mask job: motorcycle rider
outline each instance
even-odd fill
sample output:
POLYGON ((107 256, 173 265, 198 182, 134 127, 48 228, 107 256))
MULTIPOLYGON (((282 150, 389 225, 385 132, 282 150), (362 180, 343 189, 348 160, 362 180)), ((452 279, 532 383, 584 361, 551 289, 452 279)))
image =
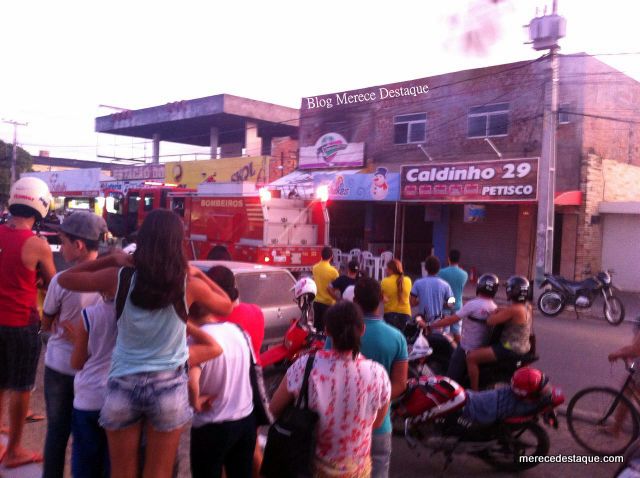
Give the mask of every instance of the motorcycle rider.
POLYGON ((508 279, 506 286, 507 297, 510 302, 509 306, 497 310, 486 320, 489 326, 503 325, 503 329, 497 342, 488 347, 480 348, 467 353, 467 368, 472 390, 478 390, 479 384, 479 364, 518 358, 528 353, 532 347, 530 339, 532 327, 533 313, 531 303, 531 289, 529 281, 521 276, 513 276, 508 279))
POLYGON ((437 276, 440 269, 440 262, 438 258, 434 256, 428 256, 425 262, 425 266, 428 276, 417 280, 413 285, 410 295, 410 303, 412 307, 419 306, 425 320, 429 323, 435 319, 442 316, 444 304, 446 304, 449 298, 454 297, 453 292, 449 284, 437 276))
POLYGON ((494 274, 488 273, 482 275, 478 280, 476 291, 476 297, 468 302, 455 314, 433 322, 426 326, 428 333, 435 328, 443 328, 462 321, 462 334, 460 344, 454 351, 451 357, 446 375, 457 382, 461 382, 466 377, 466 355, 471 351, 488 345, 490 337, 490 330, 487 324, 487 319, 497 308, 494 300, 499 284, 499 278, 494 274))
POLYGON ((0 458, 6 468, 14 468, 26 463, 41 462, 42 456, 21 446, 22 433, 28 410, 31 391, 34 385, 41 345, 38 333, 40 319, 37 308, 37 283, 41 280, 45 287, 56 273, 49 243, 32 233, 33 225, 47 214, 51 198, 48 186, 44 181, 31 177, 24 177, 15 182, 10 192, 9 209, 11 215, 6 224, 0 225, 0 324, 0 416, 4 393, 9 391, 9 406, 10 428, 7 447, 0 446, 0 458))

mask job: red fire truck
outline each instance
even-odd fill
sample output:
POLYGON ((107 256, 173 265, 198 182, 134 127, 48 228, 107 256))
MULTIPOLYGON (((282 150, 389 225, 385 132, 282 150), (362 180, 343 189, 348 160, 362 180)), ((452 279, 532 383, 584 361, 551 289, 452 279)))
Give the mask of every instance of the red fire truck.
MULTIPOLYGON (((205 259, 215 245, 226 246, 234 260, 282 266, 292 270, 306 270, 320 260, 321 249, 329 241, 329 218, 326 206, 326 197, 321 199, 281 198, 279 192, 262 189, 258 192, 252 183, 214 183, 202 187, 195 191, 173 189, 165 193, 158 191, 154 193, 148 188, 142 190, 130 189, 122 200, 122 210, 120 222, 139 225, 144 218, 143 214, 157 207, 169 207, 184 219, 187 252, 190 259, 205 259)), ((111 233, 117 235, 110 225, 111 233)))

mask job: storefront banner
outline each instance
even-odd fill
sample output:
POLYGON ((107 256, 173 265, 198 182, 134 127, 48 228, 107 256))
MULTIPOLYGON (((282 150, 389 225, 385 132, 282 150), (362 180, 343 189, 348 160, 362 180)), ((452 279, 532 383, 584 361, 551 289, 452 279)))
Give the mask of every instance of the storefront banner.
POLYGON ((400 188, 400 173, 388 173, 386 168, 378 168, 374 174, 349 174, 333 173, 329 174, 317 173, 313 175, 314 185, 316 188, 320 185, 328 185, 329 189, 329 200, 336 200, 365 201, 398 201, 400 188))
POLYGON ((132 180, 130 181, 101 181, 101 190, 110 190, 119 191, 126 194, 127 191, 132 188, 139 188, 145 185, 145 180, 132 180))
POLYGON ((364 143, 348 143, 344 137, 337 133, 328 133, 321 136, 316 142, 314 146, 300 147, 299 169, 347 167, 362 167, 364 164, 364 143))
POLYGON ((164 180, 165 176, 165 165, 144 165, 142 166, 132 166, 117 168, 112 171, 112 177, 116 180, 164 180))
POLYGON ((516 159, 472 162, 430 163, 401 167, 401 200, 407 201, 434 202, 497 202, 536 201, 538 185, 538 158, 516 159))
POLYGON ((22 173, 21 177, 29 176, 39 178, 47 183, 53 196, 97 197, 100 193, 101 168, 88 168, 83 169, 60 171, 22 173))
POLYGON ((166 182, 178 184, 188 188, 195 188, 201 183, 232 182, 240 182, 245 181, 264 185, 267 181, 267 158, 262 156, 254 157, 240 157, 194 161, 168 162, 164 164, 166 182))

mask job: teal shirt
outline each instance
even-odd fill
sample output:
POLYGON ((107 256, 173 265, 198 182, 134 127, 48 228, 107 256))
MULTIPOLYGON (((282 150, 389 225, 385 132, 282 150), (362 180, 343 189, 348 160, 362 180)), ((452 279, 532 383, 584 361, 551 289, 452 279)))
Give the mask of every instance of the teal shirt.
POLYGON ((463 293, 464 287, 468 279, 468 275, 466 271, 456 266, 450 266, 439 270, 438 276, 447 282, 453 291, 456 302, 454 309, 454 311, 460 310, 463 305, 463 293))
MULTIPOLYGON (((390 376, 392 366, 395 362, 408 360, 407 342, 403 334, 397 329, 384 322, 381 317, 371 316, 365 316, 365 332, 361 340, 361 353, 367 358, 381 364, 390 376)), ((387 411, 384 421, 381 426, 373 431, 375 435, 391 433, 392 429, 390 417, 390 411, 387 411)), ((332 338, 328 337, 325 345, 325 349, 332 349, 331 339, 332 338)))

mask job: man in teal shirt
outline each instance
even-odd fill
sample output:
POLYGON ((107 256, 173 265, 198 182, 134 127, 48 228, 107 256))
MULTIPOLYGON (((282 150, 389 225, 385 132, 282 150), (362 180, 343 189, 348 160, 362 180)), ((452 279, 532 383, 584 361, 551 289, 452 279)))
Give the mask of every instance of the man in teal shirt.
MULTIPOLYGON (((440 270, 438 276, 444 280, 450 285, 456 301, 453 311, 454 314, 462 308, 463 302, 463 293, 464 287, 468 279, 468 273, 459 267, 460 255, 460 251, 455 249, 450 250, 448 258, 449 266, 440 270)), ((457 343, 460 343, 461 329, 461 322, 459 321, 451 326, 451 331, 457 343)))
MULTIPOLYGON (((400 331, 384 322, 381 313, 382 291, 379 283, 371 278, 362 278, 355 284, 354 295, 354 302, 360 306, 363 311, 365 320, 365 331, 361 341, 361 351, 362 355, 383 365, 389 375, 391 384, 391 399, 396 398, 405 391, 408 377, 408 355, 406 339, 400 331)), ((372 466, 371 478, 388 478, 389 470, 391 450, 391 428, 390 412, 388 411, 383 424, 373 431, 371 450, 372 466)), ((331 341, 329 337, 324 348, 331 349, 331 341)))

